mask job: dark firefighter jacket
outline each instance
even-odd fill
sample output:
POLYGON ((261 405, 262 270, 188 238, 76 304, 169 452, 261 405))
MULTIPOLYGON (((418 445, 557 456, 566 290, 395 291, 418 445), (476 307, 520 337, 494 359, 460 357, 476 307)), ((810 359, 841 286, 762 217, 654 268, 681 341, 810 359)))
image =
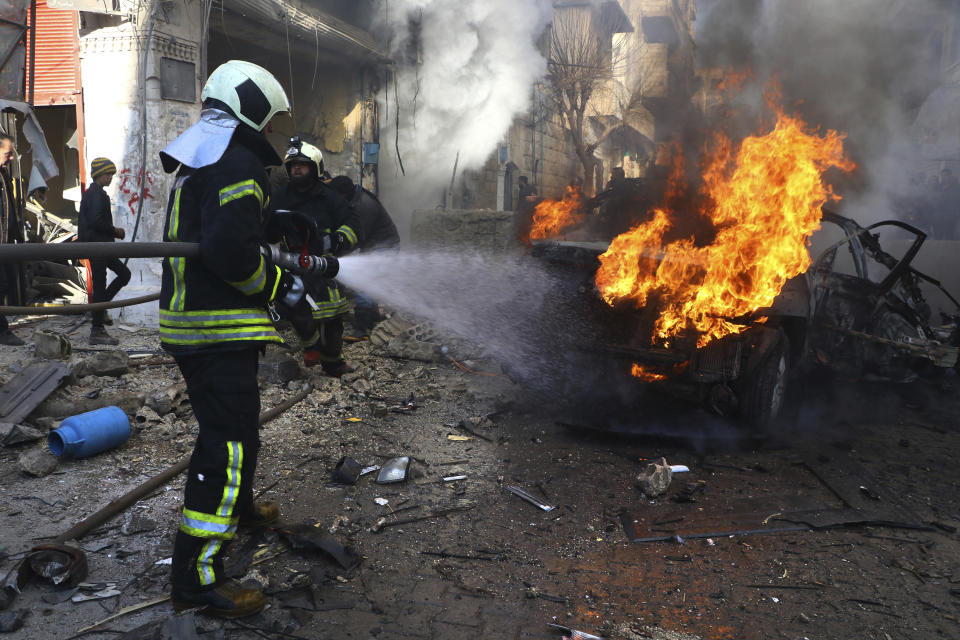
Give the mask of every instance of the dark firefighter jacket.
POLYGON ((81 200, 78 217, 78 240, 85 242, 111 242, 115 239, 112 213, 110 200, 104 188, 93 181, 85 191, 81 200))
POLYGON ((361 234, 360 251, 368 251, 396 246, 400 240, 397 228, 386 210, 375 195, 357 184, 350 202, 356 212, 361 228, 361 234))
MULTIPOLYGON (((321 234, 334 234, 341 231, 346 238, 345 246, 339 248, 337 255, 343 255, 353 250, 360 241, 359 232, 360 226, 356 211, 337 193, 318 180, 308 191, 299 191, 288 186, 278 190, 274 203, 275 209, 295 211, 308 215, 315 221, 321 234)), ((305 285, 317 308, 312 310, 313 317, 318 320, 324 320, 336 317, 349 311, 349 304, 335 280, 313 277, 304 277, 305 285)), ((309 252, 320 256, 323 252, 322 238, 311 238, 309 252)), ((303 239, 287 238, 288 247, 295 251, 300 251, 303 239)))
POLYGON ((269 204, 269 182, 264 166, 274 152, 262 135, 240 126, 222 157, 216 163, 197 169, 181 166, 168 201, 165 228, 165 241, 200 242, 201 256, 196 258, 164 258, 159 317, 161 343, 166 350, 176 353, 191 353, 241 348, 253 344, 283 341, 273 326, 267 307, 275 298, 283 276, 281 270, 262 256, 264 212, 269 204))

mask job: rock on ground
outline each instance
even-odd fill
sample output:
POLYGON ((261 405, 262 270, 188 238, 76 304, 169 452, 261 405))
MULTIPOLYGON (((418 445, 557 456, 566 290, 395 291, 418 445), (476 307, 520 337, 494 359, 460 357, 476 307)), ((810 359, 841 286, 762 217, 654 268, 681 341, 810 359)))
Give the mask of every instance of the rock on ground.
POLYGON ((58 458, 42 448, 35 448, 20 455, 18 459, 18 465, 22 472, 38 477, 46 476, 57 468, 58 464, 58 458))

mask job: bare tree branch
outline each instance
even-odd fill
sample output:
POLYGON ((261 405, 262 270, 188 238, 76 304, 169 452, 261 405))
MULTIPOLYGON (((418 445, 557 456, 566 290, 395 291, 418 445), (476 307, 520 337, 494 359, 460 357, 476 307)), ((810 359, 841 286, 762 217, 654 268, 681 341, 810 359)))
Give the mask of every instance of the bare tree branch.
POLYGON ((615 71, 623 71, 623 64, 630 64, 625 45, 613 46, 613 26, 604 19, 602 12, 586 7, 565 7, 556 9, 548 40, 548 59, 546 83, 563 127, 569 134, 575 153, 583 167, 585 187, 592 193, 593 174, 598 161, 594 153, 603 142, 621 126, 621 122, 605 122, 603 130, 595 137, 586 129, 591 110, 591 101, 599 103, 604 98, 610 114, 622 119, 629 112, 639 107, 641 98, 639 91, 632 91, 617 83, 614 77, 615 71))

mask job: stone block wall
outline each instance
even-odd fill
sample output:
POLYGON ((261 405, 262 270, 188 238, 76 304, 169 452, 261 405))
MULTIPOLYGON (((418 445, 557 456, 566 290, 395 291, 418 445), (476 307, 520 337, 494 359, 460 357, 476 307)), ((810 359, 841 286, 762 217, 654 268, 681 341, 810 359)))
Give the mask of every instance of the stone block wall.
POLYGON ((411 243, 414 247, 434 250, 471 248, 484 252, 505 252, 516 246, 514 230, 514 213, 509 211, 496 211, 488 209, 435 209, 414 211, 412 220, 411 243))

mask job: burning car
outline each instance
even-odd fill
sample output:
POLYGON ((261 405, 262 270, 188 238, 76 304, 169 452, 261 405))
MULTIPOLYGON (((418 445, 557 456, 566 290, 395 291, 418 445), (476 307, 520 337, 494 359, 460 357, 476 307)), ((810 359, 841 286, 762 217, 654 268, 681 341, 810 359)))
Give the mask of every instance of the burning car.
POLYGON ((895 219, 864 227, 850 219, 824 210, 830 202, 841 200, 830 184, 833 177, 856 169, 843 150, 844 134, 808 127, 799 117, 789 115, 770 101, 777 123, 763 135, 747 136, 736 145, 718 133, 712 146, 705 146, 694 180, 686 175, 688 164, 678 148, 660 206, 634 211, 630 228, 600 243, 555 241, 590 214, 571 215, 573 198, 539 204, 534 212, 531 238, 535 253, 566 273, 576 288, 566 292, 569 301, 583 309, 597 349, 616 359, 639 380, 683 391, 722 413, 737 413, 749 424, 768 425, 782 409, 790 372, 820 364, 859 374, 900 381, 925 368, 949 368, 956 364, 958 336, 954 327, 933 328, 920 286, 940 284, 911 265, 926 237, 922 231, 895 219), (834 237, 822 251, 810 251, 814 235, 834 237))
MULTIPOLYGON (((813 258, 810 268, 787 281, 769 306, 726 320, 741 329, 707 341, 695 330, 650 342, 663 312, 655 300, 650 308, 614 306, 605 303, 593 282, 610 244, 599 242, 535 241, 534 254, 567 274, 570 287, 564 296, 587 317, 597 339, 589 350, 604 353, 641 382, 661 385, 675 393, 702 402, 718 413, 739 415, 748 425, 768 426, 782 410, 790 375, 825 365, 848 375, 863 375, 900 382, 921 373, 955 367, 960 343, 956 316, 947 317, 948 325, 934 327, 929 320, 930 310, 921 290, 921 282, 938 288, 960 309, 960 304, 934 279, 910 265, 926 239, 924 232, 898 220, 889 220, 864 227, 851 219, 827 211, 823 213, 824 230, 839 238, 813 258), (908 247, 899 258, 880 247, 879 230, 897 230, 899 245, 908 247), (849 269, 841 269, 838 257, 846 255, 849 269)), ((660 254, 650 259, 660 263, 666 256, 660 254)))

